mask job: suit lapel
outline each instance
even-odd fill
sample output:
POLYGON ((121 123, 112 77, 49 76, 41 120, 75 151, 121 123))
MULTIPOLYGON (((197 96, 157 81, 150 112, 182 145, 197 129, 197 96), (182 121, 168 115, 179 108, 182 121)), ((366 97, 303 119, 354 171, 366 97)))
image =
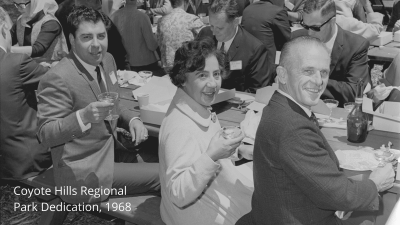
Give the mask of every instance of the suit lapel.
POLYGON ((242 39, 243 32, 241 27, 239 24, 238 29, 238 31, 228 51, 228 53, 229 61, 233 61, 232 60, 238 51, 240 44, 240 43, 242 39))
POLYGON ((74 63, 78 70, 79 74, 83 76, 84 78, 88 83, 91 89, 96 97, 97 100, 99 98, 97 97, 101 92, 97 82, 92 76, 84 67, 79 61, 76 57, 74 53, 71 51, 69 55, 69 57, 74 63))
POLYGON ((343 44, 344 40, 343 39, 343 32, 342 28, 339 27, 341 26, 337 26, 338 32, 337 30, 337 35, 332 49, 331 58, 330 71, 330 73, 331 75, 341 55, 343 48, 343 44))
POLYGON ((298 104, 294 102, 290 99, 276 91, 276 92, 273 94, 278 96, 276 97, 281 99, 283 100, 276 100, 276 102, 280 103, 284 102, 285 103, 288 103, 284 105, 286 105, 289 106, 293 111, 303 116, 308 120, 310 120, 309 116, 305 113, 305 112, 298 104))

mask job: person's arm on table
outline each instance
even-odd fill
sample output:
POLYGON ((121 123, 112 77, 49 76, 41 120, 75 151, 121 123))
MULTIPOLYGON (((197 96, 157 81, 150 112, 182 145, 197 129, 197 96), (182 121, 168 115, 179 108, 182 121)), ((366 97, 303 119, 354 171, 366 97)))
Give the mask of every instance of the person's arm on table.
POLYGON ((245 92, 256 93, 257 89, 267 86, 271 81, 272 78, 267 74, 269 64, 268 61, 266 48, 264 45, 260 45, 251 56, 249 53, 250 58, 251 57, 244 71, 245 81, 245 92))
POLYGON ((349 180, 344 173, 340 171, 334 160, 330 157, 320 135, 317 134, 316 128, 310 129, 305 129, 299 125, 292 125, 295 127, 287 129, 284 136, 280 141, 280 157, 282 161, 282 167, 285 172, 302 191, 316 206, 323 209, 347 211, 360 210, 365 210, 369 211, 378 209, 379 205, 378 192, 375 184, 372 180, 358 181, 349 180))
POLYGON ((21 54, 21 58, 20 69, 19 68, 20 73, 19 75, 22 81, 22 83, 26 86, 32 87, 36 90, 40 81, 44 74, 48 71, 48 67, 45 67, 39 64, 27 55, 25 54, 21 54))
POLYGON ((360 46, 358 50, 352 57, 351 61, 347 67, 347 73, 340 76, 344 76, 338 78, 341 80, 329 79, 327 86, 322 96, 325 98, 335 99, 341 102, 355 102, 356 88, 357 82, 360 78, 363 80, 364 84, 371 83, 371 81, 368 69, 368 57, 367 55, 368 51, 369 43, 366 39, 360 46))

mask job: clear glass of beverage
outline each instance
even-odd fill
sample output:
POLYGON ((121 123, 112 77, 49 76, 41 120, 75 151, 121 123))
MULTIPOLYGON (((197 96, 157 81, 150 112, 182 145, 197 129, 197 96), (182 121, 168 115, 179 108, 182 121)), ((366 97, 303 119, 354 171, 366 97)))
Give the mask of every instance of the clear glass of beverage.
POLYGON ((241 129, 237 126, 225 126, 227 127, 223 127, 223 131, 222 136, 226 139, 232 139, 238 137, 241 133, 241 129))
POLYGON ((337 100, 331 99, 327 99, 323 100, 324 102, 330 110, 330 114, 328 119, 325 120, 328 122, 333 122, 333 120, 331 118, 332 110, 338 106, 339 102, 337 100))
POLYGON ((350 113, 353 108, 354 108, 355 104, 355 102, 349 102, 344 104, 344 109, 350 113))
POLYGON ((119 97, 118 93, 114 92, 105 92, 98 95, 98 97, 99 101, 102 102, 114 103, 113 109, 111 111, 110 109, 109 115, 104 119, 109 121, 118 119, 119 118, 118 105, 119 97))

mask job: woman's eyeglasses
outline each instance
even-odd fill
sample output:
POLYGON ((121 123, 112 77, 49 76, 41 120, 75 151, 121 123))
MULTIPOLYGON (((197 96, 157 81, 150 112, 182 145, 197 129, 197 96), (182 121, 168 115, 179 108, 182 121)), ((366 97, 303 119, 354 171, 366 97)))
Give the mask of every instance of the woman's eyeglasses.
POLYGON ((27 5, 31 3, 31 1, 29 1, 25 3, 16 3, 14 2, 15 7, 18 9, 24 9, 28 6, 27 5))
POLYGON ((334 16, 332 17, 319 26, 313 25, 315 26, 309 26, 305 24, 303 20, 300 23, 300 25, 304 27, 304 28, 308 30, 310 29, 316 32, 319 32, 323 26, 333 19, 336 16, 334 16))

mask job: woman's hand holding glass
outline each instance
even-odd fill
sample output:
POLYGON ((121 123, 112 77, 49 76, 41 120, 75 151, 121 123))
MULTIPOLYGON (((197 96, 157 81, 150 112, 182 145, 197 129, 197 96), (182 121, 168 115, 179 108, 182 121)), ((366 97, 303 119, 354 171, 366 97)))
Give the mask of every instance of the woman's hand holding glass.
POLYGON ((224 131, 220 130, 214 136, 211 140, 207 150, 206 152, 210 158, 214 161, 221 159, 227 158, 234 154, 236 150, 239 146, 244 138, 245 137, 244 132, 241 132, 241 133, 238 137, 230 139, 227 139, 222 136, 223 132, 224 131))

